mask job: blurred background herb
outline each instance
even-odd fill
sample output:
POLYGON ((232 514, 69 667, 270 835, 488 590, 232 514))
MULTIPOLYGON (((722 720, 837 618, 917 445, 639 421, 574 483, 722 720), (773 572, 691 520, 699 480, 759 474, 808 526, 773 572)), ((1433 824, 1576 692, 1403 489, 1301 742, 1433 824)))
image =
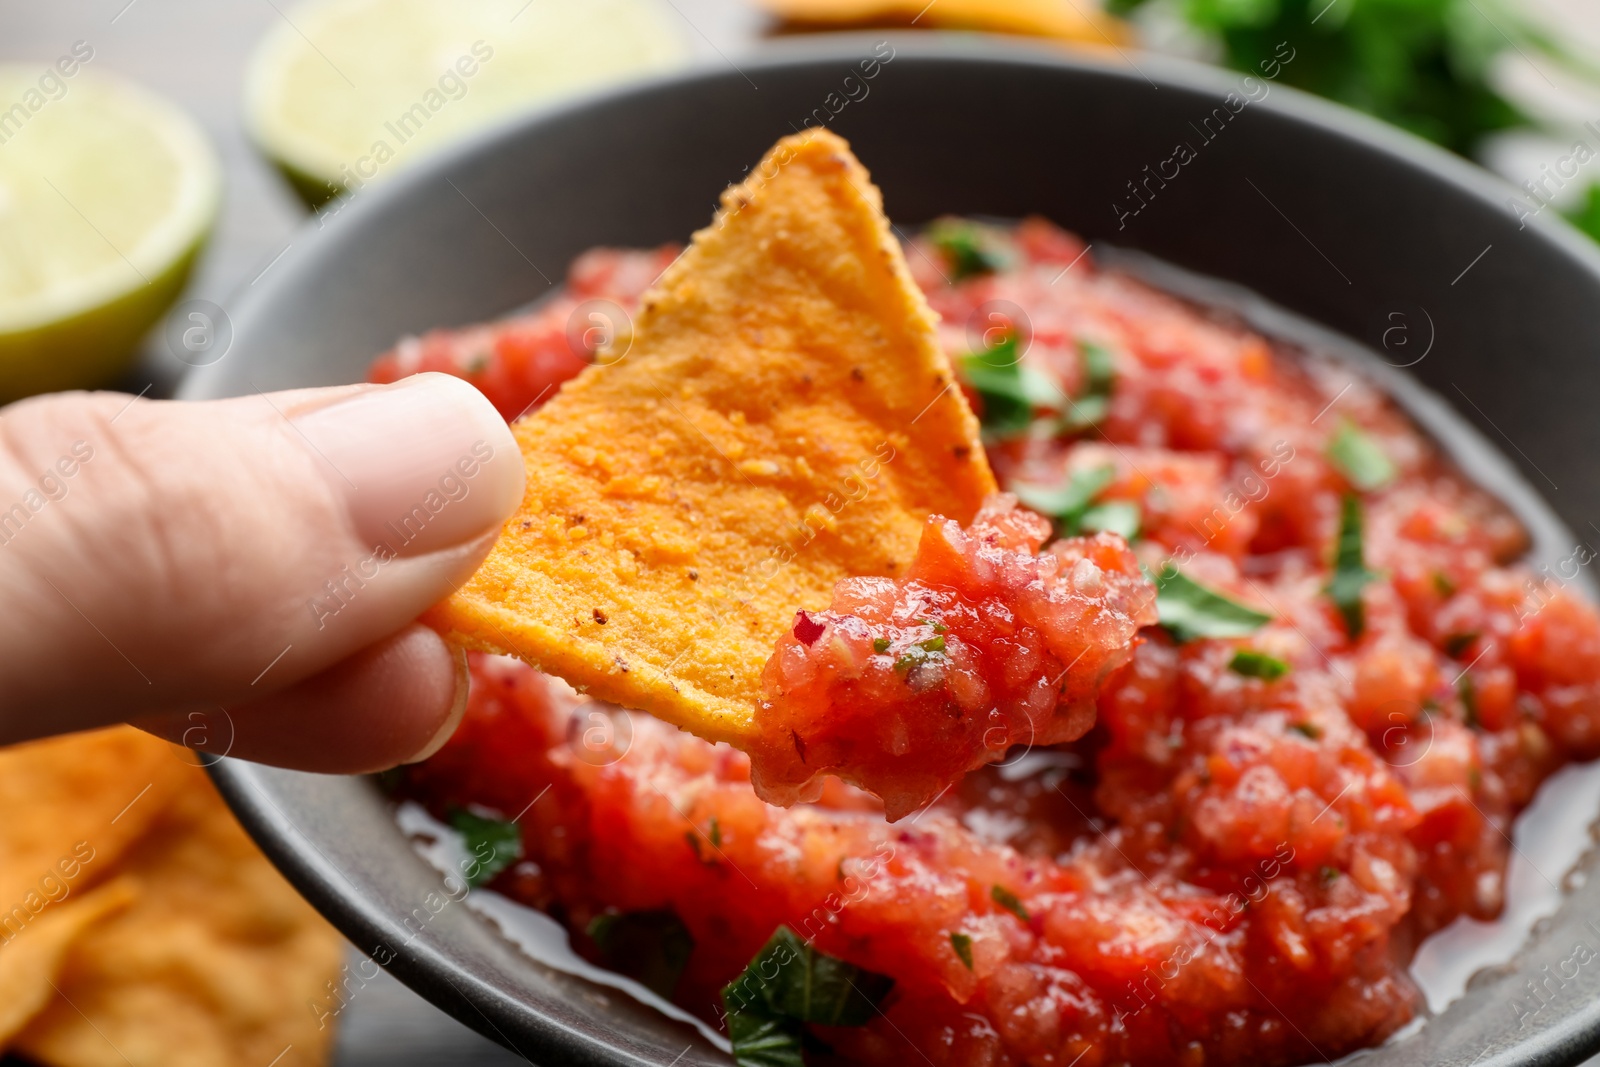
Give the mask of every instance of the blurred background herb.
MULTIPOLYGON (((1241 71, 1259 71, 1285 40, 1297 51, 1295 61, 1282 67, 1281 81, 1368 113, 1475 160, 1495 155, 1496 135, 1515 130, 1554 136, 1561 124, 1507 90, 1506 60, 1519 60, 1554 88, 1549 73, 1580 83, 1600 84, 1595 65, 1553 35, 1549 20, 1529 16, 1533 5, 1502 0, 1107 0, 1108 11, 1141 24, 1152 44, 1184 33, 1200 55, 1241 71)), ((1600 240, 1600 186, 1590 185, 1568 216, 1600 240)), ((1515 162, 1501 172, 1520 170, 1515 162)))

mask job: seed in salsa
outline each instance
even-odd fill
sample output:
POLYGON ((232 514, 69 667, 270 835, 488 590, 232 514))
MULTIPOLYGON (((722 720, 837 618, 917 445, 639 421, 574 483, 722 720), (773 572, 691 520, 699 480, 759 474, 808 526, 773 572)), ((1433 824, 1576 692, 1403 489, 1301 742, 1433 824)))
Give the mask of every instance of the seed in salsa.
POLYGON ((764 670, 759 743, 751 749, 753 786, 762 798, 784 806, 818 795, 822 775, 834 774, 881 797, 891 821, 917 810, 975 767, 1001 758, 1014 744, 1047 745, 1076 740, 1094 724, 1094 699, 1103 678, 1129 660, 1136 632, 1156 621, 1155 591, 1122 538, 1107 534, 1062 540, 1040 553, 1051 523, 1017 506, 1015 496, 992 496, 966 531, 953 521, 930 516, 916 555, 903 578, 849 578, 840 582, 826 611, 799 613, 764 670))

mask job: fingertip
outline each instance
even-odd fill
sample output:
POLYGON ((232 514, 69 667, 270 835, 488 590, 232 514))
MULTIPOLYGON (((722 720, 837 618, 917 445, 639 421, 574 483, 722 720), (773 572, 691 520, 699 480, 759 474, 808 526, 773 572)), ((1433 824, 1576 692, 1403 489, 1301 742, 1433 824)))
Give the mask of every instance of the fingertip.
MULTIPOLYGON (((464 654, 426 626, 416 623, 293 686, 250 703, 226 709, 232 724, 232 744, 226 755, 277 766, 322 773, 366 774, 422 759, 441 748, 459 724, 466 707, 468 678, 464 654)), ((182 743, 187 717, 173 714, 137 724, 173 742, 182 743)))
MULTIPOLYGON (((420 763, 433 755, 449 741, 462 721, 469 702, 471 677, 465 649, 450 645, 439 638, 440 642, 451 652, 455 667, 455 684, 454 699, 445 719, 433 736, 423 748, 402 762, 406 764, 420 763)), ((426 632, 438 637, 431 629, 426 632)))
POLYGON ((526 471, 515 439, 502 417, 482 393, 461 378, 429 372, 334 398, 330 402, 303 409, 290 416, 330 486, 344 503, 353 530, 364 544, 383 545, 397 556, 416 556, 461 544, 488 530, 497 530, 522 501, 526 471))

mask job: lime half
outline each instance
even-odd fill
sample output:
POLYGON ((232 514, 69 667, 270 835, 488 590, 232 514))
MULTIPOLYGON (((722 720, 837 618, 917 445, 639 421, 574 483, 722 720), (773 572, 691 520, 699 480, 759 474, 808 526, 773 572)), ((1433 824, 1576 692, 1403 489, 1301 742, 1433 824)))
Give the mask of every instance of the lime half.
POLYGON ((313 0, 290 9, 257 47, 246 82, 246 105, 252 136, 312 206, 386 176, 449 140, 523 108, 581 89, 685 64, 689 54, 675 14, 659 0, 313 0))
POLYGON ((0 402, 43 391, 104 384, 127 365, 141 337, 177 296, 217 213, 221 184, 219 166, 202 133, 182 111, 132 84, 82 72, 69 79, 44 79, 57 93, 43 92, 40 67, 0 64, 0 402))

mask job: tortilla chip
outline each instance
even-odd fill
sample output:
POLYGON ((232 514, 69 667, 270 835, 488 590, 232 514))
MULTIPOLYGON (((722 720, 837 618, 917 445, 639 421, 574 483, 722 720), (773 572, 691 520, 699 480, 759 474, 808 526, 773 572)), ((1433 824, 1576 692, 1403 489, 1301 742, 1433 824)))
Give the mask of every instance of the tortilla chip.
POLYGON ((338 977, 344 949, 343 940, 291 888, 245 835, 203 772, 167 755, 163 757, 184 770, 185 785, 119 868, 138 884, 138 895, 123 910, 86 929, 76 939, 55 982, 61 993, 20 1035, 14 1047, 37 1061, 59 1067, 124 1067, 156 1063, 169 1067, 297 1067, 325 1062, 333 1029, 311 1009, 327 997, 328 984, 338 977))
POLYGON ((76 893, 110 877, 121 855, 141 837, 191 775, 168 744, 131 727, 125 726, 33 742, 0 749, 0 880, 0 942, 18 935, 59 891, 58 882, 76 893))
POLYGON ((1122 44, 1130 38, 1124 23, 1102 12, 1093 0, 934 0, 933 4, 925 0, 759 0, 769 12, 799 27, 880 26, 915 26, 921 28, 963 29, 1046 37, 1098 44, 1122 44))
POLYGON ((13 1037, 56 996, 57 975, 67 951, 83 930, 111 912, 127 906, 137 894, 133 881, 121 877, 80 896, 64 897, 48 906, 26 929, 7 941, 0 955, 0 1047, 7 1046, 13 1037))
POLYGON ((515 655, 603 699, 647 711, 709 739, 739 743, 752 737, 762 667, 798 608, 827 605, 835 582, 846 576, 899 573, 913 556, 925 516, 935 511, 967 523, 994 485, 972 414, 935 339, 935 317, 912 281, 868 175, 840 137, 815 129, 778 142, 746 183, 725 192, 716 218, 643 299, 628 346, 571 380, 551 402, 513 427, 528 467, 526 496, 486 563, 458 593, 425 617, 450 638, 471 647, 515 655))

